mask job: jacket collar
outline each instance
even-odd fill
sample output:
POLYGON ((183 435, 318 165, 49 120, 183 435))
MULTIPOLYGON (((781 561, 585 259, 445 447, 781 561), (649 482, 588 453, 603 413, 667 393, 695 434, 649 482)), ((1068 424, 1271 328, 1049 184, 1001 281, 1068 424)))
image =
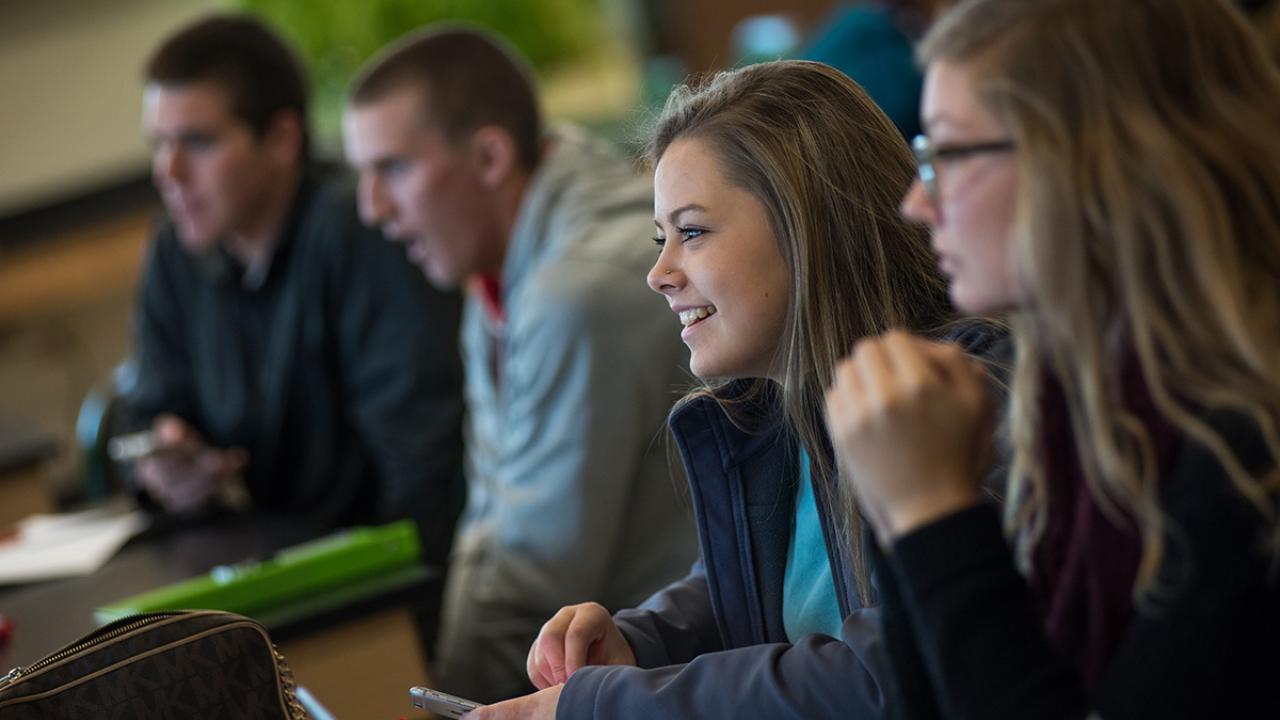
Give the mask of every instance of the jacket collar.
POLYGON ((721 469, 727 471, 742 465, 787 439, 776 386, 768 382, 761 388, 757 381, 737 380, 711 394, 701 395, 678 405, 669 416, 669 425, 677 438, 689 438, 705 433, 714 433, 720 457, 721 469))

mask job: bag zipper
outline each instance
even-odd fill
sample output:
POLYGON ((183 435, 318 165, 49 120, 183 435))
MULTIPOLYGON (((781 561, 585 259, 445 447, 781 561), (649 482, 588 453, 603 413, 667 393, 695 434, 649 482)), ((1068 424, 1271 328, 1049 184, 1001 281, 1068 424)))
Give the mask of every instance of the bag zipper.
POLYGON ((17 666, 0 678, 0 690, 23 677, 60 661, 70 656, 92 647, 106 642, 158 620, 186 613, 179 611, 135 614, 122 618, 93 632, 90 636, 79 642, 56 652, 52 655, 46 657, 29 666, 17 666))
MULTIPOLYGON (((164 611, 136 614, 122 618, 95 631, 87 638, 38 661, 29 667, 17 666, 0 678, 0 690, 26 676, 60 661, 70 656, 123 635, 160 620, 180 615, 192 615, 201 611, 164 611)), ((293 718, 304 719, 310 717, 297 697, 295 680, 290 666, 274 644, 267 637, 267 643, 276 666, 286 710, 293 718)), ((219 611, 204 611, 221 614, 219 611)))

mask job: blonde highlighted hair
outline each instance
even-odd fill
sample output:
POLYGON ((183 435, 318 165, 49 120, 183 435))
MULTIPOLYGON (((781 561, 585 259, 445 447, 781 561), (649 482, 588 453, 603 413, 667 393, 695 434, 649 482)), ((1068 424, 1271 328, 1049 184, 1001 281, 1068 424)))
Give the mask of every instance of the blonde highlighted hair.
POLYGON ((1079 459, 1091 494, 1111 517, 1132 516, 1142 537, 1142 557, 1134 593, 1152 590, 1172 532, 1158 506, 1158 475, 1152 438, 1140 419, 1125 408, 1120 370, 1126 357, 1135 359, 1156 408, 1179 434, 1213 452, 1238 490, 1275 528, 1280 479, 1273 469, 1259 476, 1248 472, 1226 441, 1202 419, 1209 411, 1228 410, 1254 421, 1275 458, 1280 458, 1280 289, 1280 145, 1275 138, 1280 109, 1280 75, 1238 11, 1219 0, 967 0, 938 22, 920 45, 921 61, 964 65, 971 68, 980 100, 998 117, 1016 143, 1021 183, 1013 240, 1018 269, 1029 299, 1013 322, 1018 354, 1008 416, 1014 454, 1005 516, 1025 571, 1045 526, 1048 495, 1041 466, 1039 394, 1043 372, 1052 372, 1063 384, 1079 459))

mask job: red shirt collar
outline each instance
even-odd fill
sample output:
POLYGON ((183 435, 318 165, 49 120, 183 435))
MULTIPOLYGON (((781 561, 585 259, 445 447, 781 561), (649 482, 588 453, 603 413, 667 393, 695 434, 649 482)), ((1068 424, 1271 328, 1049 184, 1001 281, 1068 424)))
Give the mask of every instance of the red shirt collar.
POLYGON ((500 327, 505 324, 506 319, 505 310, 503 304, 501 282, 498 276, 490 274, 478 274, 471 277, 471 283, 473 291, 478 293, 485 309, 491 321, 496 325, 500 327))

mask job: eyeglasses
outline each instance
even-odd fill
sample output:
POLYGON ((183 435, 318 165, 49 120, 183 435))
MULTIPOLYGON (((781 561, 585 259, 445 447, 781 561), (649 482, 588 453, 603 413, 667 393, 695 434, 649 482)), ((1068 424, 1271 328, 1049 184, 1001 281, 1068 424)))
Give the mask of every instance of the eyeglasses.
POLYGON ((1012 140, 993 141, 965 144, 944 145, 939 147, 933 147, 928 137, 922 134, 916 136, 912 143, 912 148, 918 167, 918 174, 931 201, 936 204, 939 199, 940 193, 936 165, 941 162, 953 162, 973 156, 983 154, 1014 151, 1016 147, 1012 140))

